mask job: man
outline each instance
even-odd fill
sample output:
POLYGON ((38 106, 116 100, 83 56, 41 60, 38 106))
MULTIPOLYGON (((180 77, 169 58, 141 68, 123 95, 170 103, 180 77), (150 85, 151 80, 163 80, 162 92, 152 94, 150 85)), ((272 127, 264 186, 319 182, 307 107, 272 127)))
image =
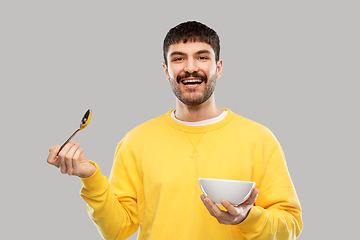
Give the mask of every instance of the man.
POLYGON ((79 176, 82 183, 81 195, 88 204, 88 212, 104 239, 125 239, 132 235, 140 225, 139 239, 295 239, 300 233, 302 229, 301 208, 285 162, 281 146, 271 132, 263 126, 240 116, 227 109, 220 109, 215 104, 214 91, 216 80, 222 75, 223 61, 219 58, 220 48, 219 39, 215 31, 198 22, 185 22, 171 29, 164 40, 164 72, 177 99, 176 110, 142 124, 129 132, 118 145, 109 181, 101 173, 97 164, 88 160, 84 155, 78 144, 72 141, 59 152, 59 145, 49 149, 48 162, 59 168, 62 173, 79 176), (197 181, 199 177, 240 180, 256 182, 256 187, 247 201, 236 208, 224 199, 219 207, 202 194, 197 181))

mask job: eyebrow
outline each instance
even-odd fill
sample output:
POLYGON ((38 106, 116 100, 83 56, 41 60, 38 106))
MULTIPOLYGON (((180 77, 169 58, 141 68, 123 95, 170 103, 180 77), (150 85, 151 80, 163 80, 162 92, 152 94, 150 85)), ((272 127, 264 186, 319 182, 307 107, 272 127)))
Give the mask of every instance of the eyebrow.
POLYGON ((175 55, 187 55, 184 53, 179 51, 175 51, 171 53, 170 56, 171 57, 175 55))
MULTIPOLYGON (((208 50, 204 49, 205 50, 200 50, 195 53, 195 55, 206 54, 210 54, 212 53, 208 50)), ((180 56, 188 55, 184 53, 179 51, 175 51, 171 53, 170 56, 171 57, 175 55, 182 55, 180 56)))
POLYGON ((195 55, 206 54, 210 54, 212 53, 208 50, 201 50, 197 52, 196 51, 195 55))

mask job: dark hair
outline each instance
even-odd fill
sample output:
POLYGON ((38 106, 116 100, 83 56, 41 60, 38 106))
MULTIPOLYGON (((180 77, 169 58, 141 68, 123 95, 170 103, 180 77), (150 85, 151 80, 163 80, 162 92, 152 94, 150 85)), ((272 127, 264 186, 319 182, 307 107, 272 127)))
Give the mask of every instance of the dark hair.
POLYGON ((163 47, 163 51, 164 61, 167 66, 167 61, 166 57, 168 52, 169 46, 173 44, 191 42, 203 42, 209 44, 213 49, 215 53, 215 59, 217 63, 220 57, 220 40, 218 34, 214 30, 199 22, 193 21, 189 21, 180 24, 170 29, 167 34, 164 40, 163 47))

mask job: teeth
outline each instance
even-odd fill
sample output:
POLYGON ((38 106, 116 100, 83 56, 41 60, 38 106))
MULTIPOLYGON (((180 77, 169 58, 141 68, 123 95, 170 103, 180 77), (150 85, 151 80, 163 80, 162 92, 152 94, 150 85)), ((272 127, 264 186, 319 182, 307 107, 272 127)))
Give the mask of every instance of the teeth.
POLYGON ((194 83, 200 83, 203 81, 199 79, 192 79, 190 80, 184 80, 183 82, 184 84, 188 84, 191 83, 189 84, 194 83))

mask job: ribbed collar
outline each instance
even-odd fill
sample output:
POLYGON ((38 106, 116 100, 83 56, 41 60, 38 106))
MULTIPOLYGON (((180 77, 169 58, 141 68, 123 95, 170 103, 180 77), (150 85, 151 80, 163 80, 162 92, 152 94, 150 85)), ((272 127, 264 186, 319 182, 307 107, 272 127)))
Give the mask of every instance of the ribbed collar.
POLYGON ((219 122, 216 123, 203 126, 188 126, 180 123, 174 120, 171 116, 171 112, 175 110, 170 110, 169 112, 165 114, 165 119, 168 124, 173 127, 181 131, 191 133, 199 133, 211 131, 218 129, 226 125, 233 119, 234 115, 234 114, 231 110, 227 109, 222 109, 227 111, 229 111, 228 112, 225 118, 219 122))

